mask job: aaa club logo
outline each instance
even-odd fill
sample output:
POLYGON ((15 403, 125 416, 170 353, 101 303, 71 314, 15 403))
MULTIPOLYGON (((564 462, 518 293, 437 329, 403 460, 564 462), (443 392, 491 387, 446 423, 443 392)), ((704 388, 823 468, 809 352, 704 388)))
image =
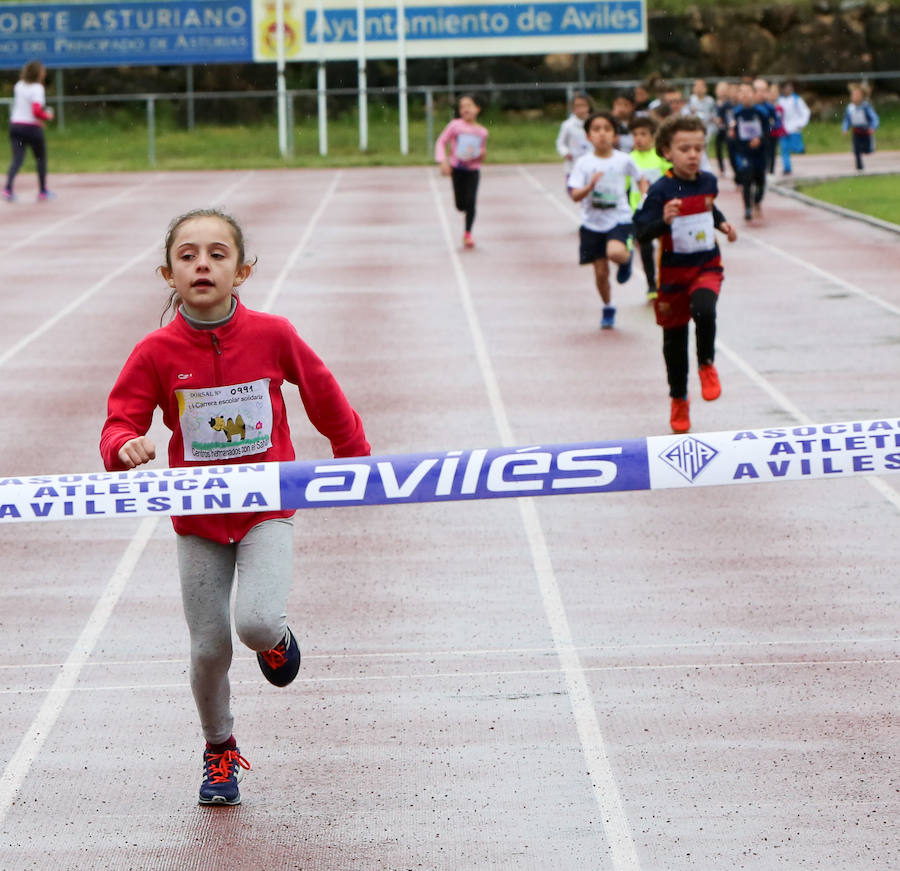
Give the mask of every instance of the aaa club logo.
POLYGON ((688 437, 670 446, 659 455, 664 462, 684 477, 688 481, 693 482, 715 457, 719 453, 716 449, 705 443, 693 437, 688 437))
MULTIPOLYGON (((278 50, 278 36, 276 3, 271 0, 267 0, 263 5, 263 11, 257 22, 257 38, 261 55, 266 58, 273 59, 277 58, 278 50)), ((294 0, 284 0, 284 55, 289 58, 298 56, 301 45, 301 12, 294 0)))

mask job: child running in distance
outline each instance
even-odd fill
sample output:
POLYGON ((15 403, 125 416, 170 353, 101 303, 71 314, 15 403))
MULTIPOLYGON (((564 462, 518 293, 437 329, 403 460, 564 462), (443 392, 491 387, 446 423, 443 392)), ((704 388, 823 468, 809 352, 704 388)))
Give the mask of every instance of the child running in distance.
POLYGON ((716 115, 716 99, 709 95, 706 82, 699 77, 694 83, 688 101, 688 109, 690 114, 694 114, 701 118, 706 126, 707 138, 707 144, 711 143, 717 130, 716 115))
POLYGON ((780 95, 777 100, 777 105, 781 110, 781 114, 784 131, 784 135, 780 140, 783 174, 789 176, 792 172, 791 155, 796 154, 802 154, 806 151, 802 132, 809 122, 811 115, 810 109, 804 99, 796 93, 794 83, 786 80, 781 86, 780 95))
POLYGON ((737 172, 736 179, 742 187, 746 221, 761 215, 761 205, 765 192, 767 161, 766 145, 769 135, 769 114, 758 105, 752 83, 742 82, 738 87, 738 103, 733 112, 733 125, 730 132, 734 145, 735 164, 737 172))
POLYGON ((628 153, 633 149, 633 142, 630 131, 630 124, 634 116, 634 99, 630 93, 621 93, 615 96, 610 113, 616 118, 618 135, 615 147, 620 151, 628 153))
POLYGON ((716 110, 715 152, 720 176, 725 176, 725 164, 724 159, 726 155, 732 169, 736 174, 732 141, 729 137, 729 131, 733 124, 733 118, 734 102, 732 98, 736 88, 729 82, 722 80, 717 83, 715 88, 716 110))
POLYGON ((768 125, 768 132, 764 139, 763 145, 766 156, 766 169, 768 174, 774 174, 775 153, 777 149, 778 127, 777 109, 772 99, 771 87, 765 78, 755 78, 753 83, 756 105, 766 116, 768 125))
MULTIPOLYGON (((233 218, 216 210, 196 210, 173 220, 165 240, 165 265, 158 269, 172 291, 164 313, 173 309, 172 321, 142 338, 129 356, 110 394, 99 448, 107 471, 132 469, 156 458, 156 447, 146 434, 157 406, 172 434, 168 446, 169 467, 293 460, 294 454, 281 387, 284 381, 296 385, 310 421, 330 442, 335 458, 368 455, 370 450, 360 419, 348 402, 333 375, 284 318, 246 309, 236 293, 255 265, 245 257, 243 232, 233 218)), ((232 659, 231 599, 234 586, 234 621, 239 640, 256 653, 263 676, 276 686, 287 686, 296 676, 300 663, 300 648, 285 619, 291 580, 293 510, 173 517, 182 597, 190 638, 190 682, 205 742, 200 805, 237 805, 241 800, 238 783, 249 764, 240 753, 233 732, 229 676, 232 659)))
POLYGON ((567 178, 572 169, 574 162, 591 148, 584 127, 584 122, 593 110, 593 101, 586 93, 577 93, 572 100, 572 111, 568 118, 562 122, 556 141, 556 150, 564 160, 564 166, 567 178))
POLYGON ((628 198, 627 177, 644 193, 648 186, 641 171, 630 156, 614 149, 618 129, 616 119, 609 111, 591 114, 585 121, 585 129, 593 150, 577 160, 570 175, 568 185, 571 198, 582 205, 579 260, 582 265, 593 264, 596 288, 603 302, 601 328, 608 329, 614 326, 616 308, 612 305, 608 262, 617 264, 617 282, 628 282, 632 269, 632 244, 633 240, 632 213, 628 198))
POLYGON ((54 196, 47 188, 47 152, 43 124, 54 117, 53 110, 47 107, 45 89, 46 69, 40 61, 33 60, 25 64, 15 85, 10 120, 9 133, 12 155, 2 196, 5 201, 14 203, 16 199, 13 188, 15 179, 24 161, 26 148, 30 148, 35 158, 39 185, 38 201, 46 201, 54 196))
POLYGON ((481 110, 481 106, 474 95, 463 95, 458 101, 458 116, 447 125, 438 137, 435 147, 435 161, 440 164, 442 175, 451 176, 456 208, 466 216, 463 242, 464 248, 473 248, 475 244, 471 231, 474 223, 481 164, 485 156, 488 132, 485 127, 477 123, 477 118, 481 110), (448 144, 450 148, 449 158, 447 152, 448 144))
POLYGON ((702 396, 707 402, 717 399, 722 391, 715 364, 716 305, 723 278, 721 258, 715 235, 716 228, 724 233, 730 242, 736 241, 737 233, 714 204, 718 189, 715 175, 700 169, 705 143, 705 125, 699 118, 672 116, 662 124, 657 134, 656 145, 659 155, 672 163, 672 168, 650 187, 643 205, 633 217, 639 241, 659 238, 661 242, 659 294, 655 302, 656 320, 663 330, 663 352, 670 394, 670 424, 674 433, 685 433, 691 429, 687 383, 689 367, 688 336, 690 320, 695 324, 697 355, 702 396))
POLYGON ((856 169, 861 171, 864 167, 861 155, 873 153, 874 148, 874 132, 878 128, 880 121, 879 117, 867 99, 868 90, 863 84, 852 84, 849 89, 850 93, 850 102, 846 108, 842 122, 842 132, 852 134, 852 148, 856 169))
MULTIPOLYGON (((634 146, 630 156, 643 174, 649 186, 658 180, 671 166, 670 162, 659 156, 655 147, 655 135, 658 125, 650 116, 638 116, 631 122, 631 130, 634 146)), ((654 239, 648 239, 638 243, 647 284, 647 298, 650 303, 657 298, 656 268, 655 264, 654 239)), ((632 187, 629 195, 631 207, 634 212, 640 207, 643 197, 639 189, 632 187)))

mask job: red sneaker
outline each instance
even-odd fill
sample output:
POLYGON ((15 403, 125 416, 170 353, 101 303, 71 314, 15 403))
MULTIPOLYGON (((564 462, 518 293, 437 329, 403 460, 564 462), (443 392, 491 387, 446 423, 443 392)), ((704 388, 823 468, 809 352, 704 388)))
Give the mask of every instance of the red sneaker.
POLYGON ((463 244, 464 248, 470 249, 475 247, 475 243, 471 233, 466 231, 463 238, 463 244))
POLYGON ((699 376, 701 384, 701 391, 703 399, 708 401, 712 401, 718 398, 721 394, 721 386, 715 366, 711 363, 700 367, 699 372, 699 376))
POLYGON ((689 432, 691 426, 689 414, 689 400, 686 398, 681 399, 677 398, 671 398, 670 424, 672 431, 679 434, 689 432))

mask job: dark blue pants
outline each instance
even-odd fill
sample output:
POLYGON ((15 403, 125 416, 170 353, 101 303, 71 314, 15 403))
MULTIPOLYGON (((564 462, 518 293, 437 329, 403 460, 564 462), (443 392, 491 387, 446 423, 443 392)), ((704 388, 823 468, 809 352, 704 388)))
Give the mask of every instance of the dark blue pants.
POLYGON ((872 153, 872 135, 868 130, 858 129, 853 129, 852 134, 853 152, 857 169, 863 169, 862 155, 872 153))
POLYGON ((6 189, 12 191, 15 177, 22 165, 27 148, 31 149, 36 161, 40 188, 41 193, 46 191, 46 181, 47 163, 46 146, 43 128, 39 125, 14 123, 10 125, 9 132, 12 151, 12 159, 7 173, 6 189))

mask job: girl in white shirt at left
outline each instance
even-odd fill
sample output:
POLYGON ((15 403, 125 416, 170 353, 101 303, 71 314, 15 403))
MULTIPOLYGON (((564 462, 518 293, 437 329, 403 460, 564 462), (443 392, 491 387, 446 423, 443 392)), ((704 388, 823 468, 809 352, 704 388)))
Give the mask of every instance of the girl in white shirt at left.
POLYGON ((54 196, 46 187, 47 153, 43 127, 43 122, 54 119, 53 110, 47 107, 44 83, 46 76, 46 69, 40 61, 32 60, 25 64, 15 85, 9 132, 12 152, 12 159, 8 170, 6 182, 2 195, 7 202, 14 202, 16 198, 13 189, 14 180, 24 160, 26 149, 30 148, 35 158, 39 184, 38 201, 46 201, 54 196))

